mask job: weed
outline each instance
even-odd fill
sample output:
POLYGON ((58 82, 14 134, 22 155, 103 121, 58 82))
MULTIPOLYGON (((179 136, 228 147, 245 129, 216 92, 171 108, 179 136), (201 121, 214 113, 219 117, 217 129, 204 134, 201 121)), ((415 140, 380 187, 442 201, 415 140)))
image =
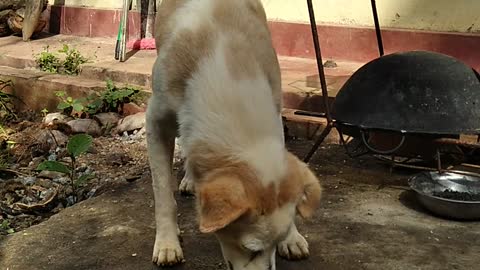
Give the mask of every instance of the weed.
POLYGON ((70 96, 66 96, 66 92, 62 91, 57 91, 55 94, 60 100, 59 104, 57 105, 57 109, 62 111, 64 114, 69 115, 80 115, 84 112, 86 99, 85 98, 79 99, 75 99, 70 96))
POLYGON ((53 73, 58 73, 60 68, 62 65, 62 63, 59 57, 53 53, 49 51, 49 46, 45 46, 47 47, 44 47, 44 51, 39 54, 35 56, 35 60, 39 68, 43 71, 53 73))
POLYGON ((140 90, 134 87, 129 86, 117 87, 110 79, 106 81, 106 87, 104 91, 100 93, 95 96, 91 96, 87 99, 91 102, 86 106, 88 114, 93 114, 101 112, 122 112, 124 104, 132 101, 139 94, 140 90))
POLYGON ((76 49, 71 49, 68 45, 64 44, 63 47, 59 52, 65 54, 65 59, 63 62, 63 72, 68 75, 77 75, 80 73, 81 69, 81 65, 88 62, 88 59, 80 54, 80 52, 76 49))
POLYGON ((41 112, 43 117, 45 117, 49 112, 50 111, 46 108, 43 109, 39 112, 41 112))
POLYGON ((43 171, 43 170, 59 172, 68 175, 73 192, 74 196, 74 202, 77 202, 77 192, 78 188, 84 185, 87 181, 94 176, 91 174, 87 174, 79 175, 77 171, 77 158, 81 155, 88 151, 91 145, 93 140, 91 136, 84 134, 77 134, 70 138, 67 144, 67 152, 70 158, 70 162, 67 166, 63 163, 56 161, 45 161, 38 165, 37 170, 43 171))
POLYGON ((10 222, 7 219, 3 220, 0 224, 0 231, 5 232, 8 234, 12 234, 16 231, 14 229, 10 227, 10 222))
POLYGON ((77 49, 71 48, 66 44, 64 44, 61 50, 57 52, 65 56, 61 57, 54 53, 49 51, 49 46, 45 47, 43 52, 40 53, 35 56, 36 63, 41 70, 46 72, 63 74, 70 75, 78 75, 81 70, 81 65, 86 63, 90 60, 83 56, 77 49))

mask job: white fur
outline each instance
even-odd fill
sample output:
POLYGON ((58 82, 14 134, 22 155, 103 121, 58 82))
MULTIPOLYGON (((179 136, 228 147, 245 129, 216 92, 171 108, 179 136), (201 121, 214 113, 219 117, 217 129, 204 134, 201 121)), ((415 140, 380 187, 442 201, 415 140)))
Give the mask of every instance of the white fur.
POLYGON ((247 162, 256 169, 264 185, 280 179, 285 173, 285 162, 282 123, 274 103, 270 86, 264 73, 257 67, 256 77, 238 80, 228 70, 225 55, 225 48, 229 34, 219 35, 213 54, 202 59, 199 66, 199 70, 188 83, 186 98, 186 102, 181 108, 179 115, 181 142, 184 155, 188 155, 191 147, 195 142, 202 141, 218 146, 235 154, 237 158, 247 162))

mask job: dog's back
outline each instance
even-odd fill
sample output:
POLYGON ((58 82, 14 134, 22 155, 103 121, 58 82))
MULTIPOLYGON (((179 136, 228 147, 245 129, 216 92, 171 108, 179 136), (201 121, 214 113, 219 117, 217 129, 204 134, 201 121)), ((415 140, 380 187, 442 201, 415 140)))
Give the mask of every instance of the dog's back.
POLYGON ((223 0, 177 1, 171 0, 162 2, 156 22, 156 41, 158 49, 158 71, 164 79, 161 90, 173 108, 178 114, 183 151, 188 152, 194 142, 203 140, 234 152, 257 143, 265 147, 275 147, 281 150, 281 145, 273 146, 255 140, 270 140, 272 136, 281 144, 283 133, 279 116, 281 105, 280 72, 275 52, 272 46, 265 13, 259 0, 223 0))

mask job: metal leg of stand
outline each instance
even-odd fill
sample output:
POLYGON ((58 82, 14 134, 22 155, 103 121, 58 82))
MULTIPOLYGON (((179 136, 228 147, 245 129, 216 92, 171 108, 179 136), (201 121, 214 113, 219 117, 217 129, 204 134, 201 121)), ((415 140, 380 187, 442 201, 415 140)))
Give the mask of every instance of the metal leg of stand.
POLYGON ((321 85, 323 102, 324 100, 325 113, 327 120, 327 125, 319 137, 310 151, 304 159, 305 162, 308 162, 313 155, 324 140, 331 130, 333 126, 333 122, 331 117, 328 98, 328 93, 325 75, 323 67, 323 63, 318 35, 317 27, 316 22, 312 0, 307 0, 308 7, 313 41, 315 50, 318 71, 321 85))
POLYGON ((381 32, 376 5, 376 1, 375 0, 371 0, 371 3, 373 16, 375 27, 377 40, 380 57, 381 56, 385 55, 384 54, 383 42, 381 32))
POLYGON ((331 124, 327 124, 327 125, 320 135, 317 139, 314 145, 309 152, 304 158, 304 162, 308 163, 316 151, 320 146, 331 131, 333 127, 333 125, 331 124))

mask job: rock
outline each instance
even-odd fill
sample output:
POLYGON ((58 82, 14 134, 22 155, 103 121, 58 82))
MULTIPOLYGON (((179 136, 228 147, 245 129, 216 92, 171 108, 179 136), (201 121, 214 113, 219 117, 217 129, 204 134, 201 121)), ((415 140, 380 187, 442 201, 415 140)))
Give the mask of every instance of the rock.
POLYGON ((337 66, 336 62, 332 60, 327 60, 324 64, 323 66, 326 68, 336 68, 337 66))
POLYGON ((46 171, 42 171, 38 174, 38 178, 44 178, 51 179, 55 181, 57 179, 62 178, 64 174, 62 173, 52 171, 48 171, 44 170, 46 171))
POLYGON ((62 121, 67 120, 68 116, 65 115, 61 113, 56 112, 58 113, 50 113, 45 116, 43 120, 44 124, 51 124, 56 120, 62 121))
POLYGON ((94 196, 97 190, 98 189, 94 188, 88 192, 86 196, 88 198, 90 198, 94 196))
POLYGON ((123 105, 123 115, 126 116, 133 115, 141 112, 145 112, 146 109, 134 103, 127 103, 123 105))
POLYGON ((137 129, 141 129, 146 126, 145 125, 145 112, 141 112, 136 114, 128 116, 118 122, 118 125, 115 131, 117 134, 121 134, 125 132, 133 131, 137 129))
POLYGON ((29 169, 33 170, 37 170, 36 169, 40 163, 44 161, 46 159, 42 156, 38 157, 34 157, 30 163, 28 165, 29 169))
MULTIPOLYGON (((64 185, 70 184, 70 179, 67 177, 57 177, 52 180, 56 183, 64 185)), ((70 188, 69 186, 68 188, 70 188)))
POLYGON ((106 126, 113 127, 117 125, 119 120, 120 120, 120 116, 116 113, 110 112, 106 113, 100 113, 93 116, 93 119, 97 121, 101 126, 106 126))
POLYGON ((74 119, 76 120, 72 120, 67 123, 72 129, 73 133, 85 133, 94 136, 100 136, 101 134, 101 129, 99 125, 96 120, 90 119, 74 119))
POLYGON ((111 166, 117 166, 129 164, 128 163, 133 160, 126 154, 122 153, 113 153, 109 155, 108 155, 105 160, 106 164, 110 165, 111 166))
POLYGON ((42 130, 40 134, 37 139, 37 142, 42 145, 46 145, 50 146, 47 148, 51 149, 55 149, 58 147, 62 147, 66 145, 69 137, 60 131, 56 130, 42 130))
POLYGON ((49 179, 45 179, 39 178, 35 181, 36 184, 45 188, 52 188, 54 186, 53 182, 49 179))
POLYGON ((24 185, 26 186, 34 184, 36 182, 36 178, 34 177, 28 176, 26 177, 19 177, 19 181, 24 185))

